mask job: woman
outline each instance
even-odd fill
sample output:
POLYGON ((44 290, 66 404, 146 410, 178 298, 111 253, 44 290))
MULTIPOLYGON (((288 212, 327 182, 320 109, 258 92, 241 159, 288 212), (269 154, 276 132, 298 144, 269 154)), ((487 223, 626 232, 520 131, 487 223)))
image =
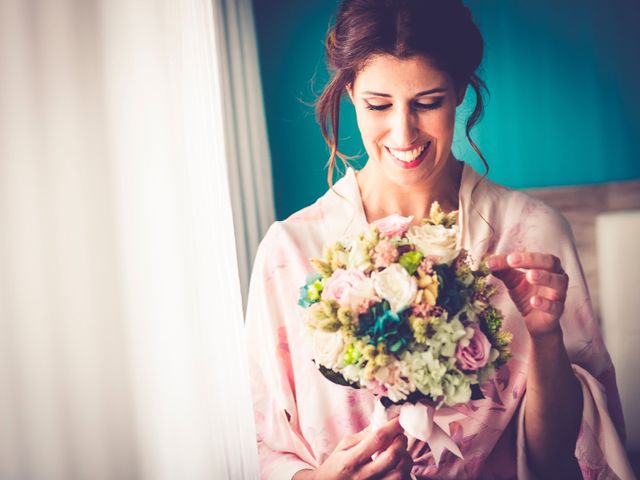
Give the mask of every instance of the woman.
POLYGON ((331 150, 329 184, 338 153, 339 103, 344 94, 349 95, 357 115, 358 125, 369 159, 360 172, 351 170, 314 204, 272 226, 259 248, 252 278, 247 316, 247 325, 261 466, 264 478, 407 478, 410 472, 418 478, 582 478, 632 478, 619 436, 623 427, 613 368, 594 319, 568 222, 549 207, 521 193, 497 186, 454 158, 451 151, 456 111, 469 85, 475 91, 477 104, 465 128, 470 142, 469 132, 482 113, 481 81, 475 73, 482 59, 483 42, 467 8, 458 0, 345 0, 327 37, 326 54, 334 74, 316 105, 322 130, 331 150), (427 216, 432 202, 437 200, 445 211, 460 210, 461 244, 477 261, 490 255, 488 264, 502 285, 494 300, 505 315, 504 328, 514 334, 512 361, 498 370, 496 378, 483 387, 486 398, 457 407, 460 418, 449 424, 451 435, 463 454, 463 460, 446 452, 437 466, 427 444, 405 436, 396 419, 374 432, 366 428, 375 402, 368 393, 334 385, 316 370, 300 309, 296 304, 298 289, 310 267, 307 258, 320 255, 323 246, 395 212, 418 220, 427 216))

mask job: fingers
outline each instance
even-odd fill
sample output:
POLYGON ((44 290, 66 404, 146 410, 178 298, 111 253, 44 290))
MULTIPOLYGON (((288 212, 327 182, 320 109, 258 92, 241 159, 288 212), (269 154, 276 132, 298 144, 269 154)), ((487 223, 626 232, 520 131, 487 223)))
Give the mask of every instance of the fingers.
POLYGON ((525 281, 524 274, 521 272, 512 268, 508 263, 506 254, 501 254, 490 257, 487 261, 487 265, 491 270, 493 275, 502 281, 509 290, 513 290, 525 281))
MULTIPOLYGON (((530 284, 548 288, 548 289, 560 292, 566 292, 568 285, 569 276, 565 273, 552 273, 546 270, 532 269, 526 272, 526 279, 530 284)), ((556 301, 556 298, 546 297, 556 301)))
POLYGON ((400 461, 393 470, 385 474, 382 478, 382 480, 407 480, 411 479, 411 472, 413 465, 413 460, 408 452, 404 455, 403 455, 400 461))
POLYGON ((512 268, 507 261, 507 254, 497 254, 499 255, 494 255, 487 259, 487 266, 491 269, 493 273, 499 272, 503 270, 508 270, 512 268))
POLYGON ((380 478, 381 475, 386 479, 388 474, 401 473, 408 468, 410 470, 413 463, 410 455, 407 450, 407 437, 403 434, 399 434, 393 440, 390 446, 378 454, 375 459, 361 468, 359 474, 363 478, 380 478))
POLYGON ((364 437, 370 433, 370 429, 366 428, 361 431, 355 434, 344 437, 337 445, 336 450, 347 450, 358 444, 364 437))
POLYGON ((397 436, 404 432, 399 423, 399 416, 388 422, 377 430, 372 432, 368 432, 360 441, 359 443, 352 447, 354 456, 360 464, 369 460, 373 454, 379 451, 384 450, 392 443, 397 436))
POLYGON ((553 289, 566 290, 568 282, 568 277, 562 268, 560 260, 553 255, 530 252, 515 252, 510 254, 501 254, 492 256, 487 260, 487 264, 492 271, 493 275, 502 280, 509 289, 513 289, 519 285, 525 280, 521 271, 515 269, 527 270, 526 277, 526 281, 533 285, 545 286, 553 289))
POLYGON ((537 295, 530 298, 530 305, 535 309, 544 312, 557 318, 563 313, 564 307, 564 301, 554 301, 549 299, 542 296, 537 295))
POLYGON ((509 268, 493 272, 493 275, 501 280, 509 290, 512 290, 523 284, 523 282, 526 282, 525 275, 521 272, 514 269, 509 268))
POLYGON ((555 273, 564 273, 559 258, 553 255, 533 252, 514 252, 507 255, 505 260, 508 266, 512 268, 531 269, 535 269, 544 270, 555 273))

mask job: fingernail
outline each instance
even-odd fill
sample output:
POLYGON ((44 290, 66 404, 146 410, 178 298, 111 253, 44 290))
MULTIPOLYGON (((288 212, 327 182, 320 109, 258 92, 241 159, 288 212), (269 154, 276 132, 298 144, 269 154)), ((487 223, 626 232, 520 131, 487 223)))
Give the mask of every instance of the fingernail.
POLYGON ((507 259, 510 264, 518 264, 520 263, 522 259, 520 254, 510 254, 507 259))

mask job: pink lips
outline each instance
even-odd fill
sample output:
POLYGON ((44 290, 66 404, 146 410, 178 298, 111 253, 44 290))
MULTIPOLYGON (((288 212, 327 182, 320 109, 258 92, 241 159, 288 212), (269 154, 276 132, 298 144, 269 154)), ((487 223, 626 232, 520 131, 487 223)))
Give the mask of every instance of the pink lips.
POLYGON ((395 163, 395 164, 404 169, 411 169, 416 167, 423 162, 430 148, 432 142, 428 142, 422 153, 420 155, 410 162, 404 162, 396 158, 389 152, 387 146, 387 151, 390 156, 395 163))

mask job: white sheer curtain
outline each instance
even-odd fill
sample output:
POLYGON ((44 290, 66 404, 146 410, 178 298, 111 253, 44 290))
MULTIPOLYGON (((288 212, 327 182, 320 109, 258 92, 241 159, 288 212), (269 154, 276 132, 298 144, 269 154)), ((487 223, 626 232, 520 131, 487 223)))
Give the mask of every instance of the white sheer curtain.
POLYGON ((223 99, 225 103, 225 125, 229 126, 224 132, 229 155, 229 176, 234 214, 239 270, 243 296, 246 301, 252 263, 260 241, 275 218, 275 211, 272 187, 271 160, 267 136, 267 128, 264 112, 253 11, 251 0, 217 0, 220 6, 218 22, 221 41, 217 44, 225 46, 219 50, 222 76, 223 99))
POLYGON ((257 477, 257 458, 242 336, 242 310, 231 213, 220 83, 218 3, 202 0, 167 2, 151 0, 0 0, 0 419, 0 479, 237 479, 257 477))

